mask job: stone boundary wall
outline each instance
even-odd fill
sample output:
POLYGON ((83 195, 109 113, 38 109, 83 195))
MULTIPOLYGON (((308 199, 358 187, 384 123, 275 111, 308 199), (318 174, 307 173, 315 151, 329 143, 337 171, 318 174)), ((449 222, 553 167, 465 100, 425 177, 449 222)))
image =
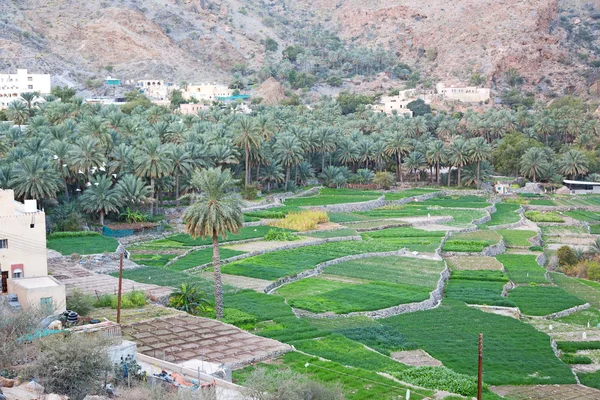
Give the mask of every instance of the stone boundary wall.
POLYGON ((446 264, 446 268, 440 273, 440 278, 436 287, 430 294, 430 298, 421 302, 409 303, 374 311, 354 312, 346 314, 335 314, 325 313, 317 314, 302 310, 292 309, 297 316, 302 316, 325 319, 344 318, 356 316, 364 316, 376 319, 385 318, 405 313, 428 310, 436 307, 440 304, 443 297, 443 294, 445 283, 450 277, 450 272, 446 264))
POLYGON ((443 189, 442 192, 444 196, 467 196, 471 195, 476 196, 488 196, 490 193, 484 190, 471 189, 459 190, 447 189, 443 189))
MULTIPOLYGON (((378 231, 386 229, 403 227, 407 227, 411 226, 411 224, 398 222, 393 224, 375 227, 367 228, 359 228, 355 229, 358 233, 371 232, 378 231)), ((349 227, 347 228, 351 229, 353 228, 349 227)))
POLYGON ((242 212, 248 212, 255 211, 264 210, 272 208, 279 207, 283 206, 285 204, 279 203, 268 203, 270 204, 259 205, 242 208, 242 212))
POLYGON ((349 203, 334 204, 317 206, 301 206, 300 209, 320 209, 329 212, 346 212, 367 211, 376 208, 384 206, 386 203, 384 195, 375 200, 371 200, 363 202, 349 203))
POLYGON ((504 224, 492 226, 488 226, 489 229, 492 230, 511 229, 519 227, 526 224, 528 220, 524 217, 524 208, 521 206, 518 211, 520 215, 520 220, 514 223, 504 224))
POLYGON ((401 256, 406 254, 406 249, 402 249, 397 251, 366 253, 346 256, 335 259, 318 264, 312 269, 303 271, 297 274, 277 279, 276 281, 268 285, 264 290, 265 294, 270 294, 275 290, 284 285, 298 281, 307 278, 316 276, 322 273, 324 268, 331 265, 335 265, 343 262, 361 259, 376 257, 397 256, 401 256))
MULTIPOLYGON (((502 297, 506 297, 508 296, 508 292, 516 287, 516 286, 512 280, 509 280, 503 287, 503 289, 501 295, 502 297)), ((504 267, 503 268, 504 270, 504 267)))
MULTIPOLYGON (((175 257, 165 264, 164 267, 168 267, 180 259, 186 256, 195 251, 202 250, 208 248, 212 248, 212 244, 208 244, 210 245, 206 245, 196 246, 191 248, 182 254, 175 257)), ((256 238, 253 238, 235 241, 231 241, 227 242, 219 243, 219 247, 245 243, 261 241, 264 237, 260 237, 256 238)))
POLYGON ((600 212, 600 206, 553 206, 531 205, 522 205, 527 210, 545 212, 550 212, 554 211, 563 212, 577 210, 583 210, 593 212, 600 212))
MULTIPOLYGON (((247 253, 232 257, 221 261, 221 265, 222 265, 263 254, 283 250, 287 250, 301 247, 314 246, 332 242, 353 241, 362 241, 362 237, 358 236, 346 236, 348 237, 343 237, 320 239, 308 242, 295 243, 293 242, 287 245, 277 248, 260 250, 247 253)), ((185 270, 186 273, 189 273, 207 268, 212 266, 212 262, 204 264, 185 270)))
POLYGON ((246 222, 243 223, 243 227, 253 227, 258 226, 267 225, 266 223, 261 220, 260 221, 246 222))
POLYGON ((541 267, 545 267, 547 260, 546 254, 543 252, 536 257, 536 261, 541 267))
POLYGON ((499 243, 491 245, 485 248, 480 252, 442 252, 441 256, 445 257, 466 256, 485 256, 494 257, 505 252, 506 250, 505 244, 503 238, 499 243))
MULTIPOLYGON (((483 217, 472 221, 471 223, 475 225, 479 225, 484 224, 490 221, 491 221, 491 215, 488 211, 487 213, 488 214, 483 217)), ((485 208, 484 211, 487 211, 485 208)))
POLYGON ((543 318, 548 319, 554 319, 564 317, 575 313, 582 310, 587 309, 591 307, 589 303, 585 303, 585 304, 577 306, 558 312, 544 316, 543 318))
MULTIPOLYGON (((421 201, 425 201, 441 196, 442 192, 443 191, 437 191, 439 192, 426 193, 426 194, 408 197, 402 199, 394 200, 386 200, 387 205, 402 205, 410 203, 416 201, 414 200, 421 201)), ((393 193, 395 192, 391 192, 389 193, 393 193)))
POLYGON ((451 235, 451 231, 447 231, 443 238, 442 239, 440 244, 436 250, 435 252, 438 256, 442 257, 442 249, 445 244, 447 240, 451 235))

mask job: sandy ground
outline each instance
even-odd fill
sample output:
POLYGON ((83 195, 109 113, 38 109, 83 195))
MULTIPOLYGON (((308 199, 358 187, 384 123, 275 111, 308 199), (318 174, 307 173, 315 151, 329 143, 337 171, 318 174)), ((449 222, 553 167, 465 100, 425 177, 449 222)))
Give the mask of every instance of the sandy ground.
POLYGON ((391 353, 391 358, 397 361, 410 366, 442 366, 442 363, 438 360, 434 358, 423 350, 419 349, 417 350, 403 351, 395 352, 391 353))
POLYGON ((555 320, 548 320, 540 318, 530 318, 522 320, 534 326, 538 330, 547 334, 555 340, 558 341, 600 341, 600 328, 589 328, 582 326, 562 323, 555 320), (549 329, 551 325, 553 329, 549 329))
POLYGON ((470 307, 479 309, 481 311, 491 313, 498 315, 510 317, 516 319, 520 319, 521 317, 520 313, 518 308, 514 307, 501 307, 493 306, 477 305, 473 305, 469 304, 468 306, 470 307))
MULTIPOLYGON (((227 274, 222 274, 222 283, 233 286, 237 288, 254 290, 258 292, 264 292, 265 287, 272 283, 271 281, 247 277, 227 274)), ((202 272, 199 276, 205 279, 210 280, 214 280, 214 276, 213 272, 208 271, 202 272)))

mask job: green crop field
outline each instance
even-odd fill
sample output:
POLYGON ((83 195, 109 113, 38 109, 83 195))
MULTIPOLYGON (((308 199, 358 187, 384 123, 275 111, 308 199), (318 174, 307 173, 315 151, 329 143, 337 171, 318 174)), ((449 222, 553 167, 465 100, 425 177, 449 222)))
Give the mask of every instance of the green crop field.
POLYGON ((95 235, 78 236, 68 237, 57 237, 53 238, 50 234, 47 243, 48 248, 59 252, 63 255, 79 254, 82 255, 106 253, 111 253, 116 251, 119 243, 115 238, 104 236, 97 234, 95 235))
POLYGON ((353 229, 348 228, 346 229, 339 229, 330 231, 314 232, 308 234, 306 235, 312 237, 317 238, 329 238, 336 237, 355 236, 359 236, 359 234, 353 229))
POLYGON ((445 298, 463 301, 469 304, 489 305, 514 307, 514 303, 501 295, 504 286, 508 281, 508 277, 501 271, 480 270, 476 271, 472 270, 460 270, 452 272, 451 278, 445 289, 445 298))
POLYGON ((131 253, 130 259, 138 264, 150 267, 162 267, 175 257, 176 257, 176 254, 160 254, 156 253, 152 254, 140 253, 135 253, 133 250, 131 253))
POLYGON ((257 219, 280 219, 285 217, 288 213, 292 212, 296 212, 300 211, 300 207, 290 206, 280 206, 267 209, 247 212, 243 215, 246 217, 257 219))
POLYGON ((503 264, 511 280, 517 284, 527 284, 532 283, 547 284, 549 283, 545 276, 546 270, 537 263, 535 255, 507 254, 497 255, 496 259, 503 264))
MULTIPOLYGON (((176 234, 165 239, 161 239, 145 244, 146 245, 155 245, 160 246, 163 244, 167 247, 196 246, 212 245, 212 238, 200 238, 192 239, 188 234, 176 234)), ((235 234, 228 234, 226 238, 219 237, 219 242, 222 243, 264 237, 267 232, 271 229, 289 231, 284 229, 276 228, 269 226, 262 225, 258 226, 243 227, 239 233, 235 234)))
POLYGON ((448 196, 444 197, 439 197, 424 201, 419 203, 426 206, 432 206, 452 208, 485 208, 491 206, 491 203, 488 203, 484 198, 476 196, 448 196))
POLYGON ((576 383, 571 370, 555 356, 550 344, 550 338, 529 325, 512 318, 483 312, 455 302, 444 301, 440 307, 426 311, 405 314, 385 319, 381 322, 389 325, 406 336, 408 340, 416 343, 434 357, 440 360, 446 366, 459 373, 470 375, 476 374, 477 358, 478 334, 483 332, 485 354, 483 367, 484 381, 489 385, 558 384, 576 383))
POLYGON ((564 223, 564 219, 558 214, 553 212, 549 212, 529 211, 525 211, 525 217, 530 220, 534 222, 564 223))
MULTIPOLYGON (((161 286, 166 286, 175 288, 180 287, 182 283, 195 283, 209 296, 213 293, 214 289, 213 282, 199 277, 193 276, 177 271, 166 268, 152 267, 145 267, 123 271, 123 278, 129 279, 138 282, 148 284, 153 284, 161 286)), ((235 289, 224 284, 224 291, 230 291, 235 289)), ((110 274, 115 277, 118 276, 118 271, 110 274)))
POLYGON ((569 315, 564 317, 559 318, 555 319, 560 322, 573 325, 577 325, 585 327, 589 326, 592 327, 598 327, 600 324, 600 311, 596 308, 588 308, 569 315))
POLYGON ((600 213, 583 210, 573 210, 563 213, 566 215, 574 219, 591 223, 596 223, 600 222, 600 213))
POLYGON ((397 218, 435 216, 449 216, 454 219, 447 225, 462 227, 470 226, 472 221, 483 217, 487 214, 482 210, 448 209, 431 209, 421 203, 416 204, 410 204, 402 206, 389 206, 362 212, 355 213, 375 219, 386 218, 397 218))
POLYGON ((380 241, 396 245, 399 248, 405 247, 412 251, 427 252, 434 252, 438 248, 445 233, 444 231, 429 231, 407 227, 402 227, 398 228, 390 228, 363 233, 361 235, 365 241, 374 239, 380 241))
POLYGON ((502 240, 502 236, 497 232, 489 230, 482 231, 478 231, 466 233, 461 233, 450 236, 443 246, 443 251, 448 252, 480 252, 485 248, 491 245, 498 243, 502 240))
MULTIPOLYGON (((213 248, 207 248, 195 251, 181 258, 168 267, 170 269, 181 271, 196 267, 207 263, 212 262, 213 252, 213 248)), ((220 248, 220 256, 221 260, 233 257, 238 255, 245 254, 245 252, 224 248, 220 248)))
POLYGON ((383 195, 379 192, 373 191, 366 191, 346 189, 336 189, 322 188, 318 195, 307 197, 299 197, 285 200, 285 205, 298 207, 305 206, 317 206, 361 202, 372 200, 376 200, 383 195))
POLYGON ((520 205, 516 204, 500 203, 495 204, 496 212, 491 214, 491 220, 485 225, 490 226, 502 225, 514 223, 520 221, 520 215, 517 211, 520 207, 520 205))
POLYGON ((538 234, 534 231, 525 230, 509 229, 503 229, 495 231, 501 234, 507 247, 528 247, 532 246, 528 239, 534 237, 538 234))
POLYGON ((586 302, 559 287, 553 286, 519 286, 509 292, 509 299, 514 302, 516 306, 520 308, 521 312, 527 315, 538 316, 543 316, 558 312, 573 307, 584 304, 586 302))
POLYGON ((385 193, 385 200, 391 201, 396 200, 400 200, 406 198, 428 194, 439 191, 435 189, 427 189, 415 188, 413 189, 404 190, 396 192, 389 192, 385 193))
POLYGON ((584 280, 585 279, 572 278, 560 273, 551 273, 551 277, 555 284, 570 293, 588 302, 593 307, 600 308, 600 284, 596 282, 584 280))

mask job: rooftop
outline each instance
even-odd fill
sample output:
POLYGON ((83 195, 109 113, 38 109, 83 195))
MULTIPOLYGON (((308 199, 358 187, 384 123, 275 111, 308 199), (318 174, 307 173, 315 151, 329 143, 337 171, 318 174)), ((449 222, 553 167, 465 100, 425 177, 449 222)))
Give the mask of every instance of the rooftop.
POLYGON ((53 278, 49 276, 40 276, 42 277, 18 278, 12 279, 13 283, 21 287, 28 289, 33 289, 51 287, 57 287, 62 285, 58 281, 53 278))

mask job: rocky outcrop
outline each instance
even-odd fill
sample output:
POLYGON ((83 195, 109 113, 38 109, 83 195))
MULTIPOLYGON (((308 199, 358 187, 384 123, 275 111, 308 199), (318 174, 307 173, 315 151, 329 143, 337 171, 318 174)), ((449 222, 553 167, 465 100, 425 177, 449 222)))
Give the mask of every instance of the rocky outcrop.
POLYGON ((263 103, 269 105, 275 105, 279 103, 286 98, 284 90, 282 85, 276 80, 272 77, 270 77, 260 85, 255 94, 263 99, 263 103))

